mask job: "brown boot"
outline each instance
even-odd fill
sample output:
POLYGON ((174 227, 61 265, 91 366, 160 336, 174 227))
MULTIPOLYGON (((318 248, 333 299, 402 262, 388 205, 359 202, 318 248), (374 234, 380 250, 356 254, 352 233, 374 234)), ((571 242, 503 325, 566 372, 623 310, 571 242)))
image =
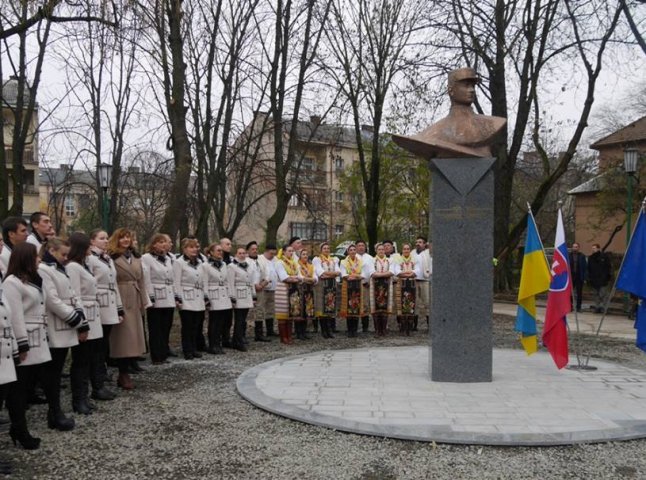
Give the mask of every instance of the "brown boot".
POLYGON ((286 328, 288 344, 293 344, 293 336, 292 336, 294 328, 294 321, 288 321, 287 324, 287 328, 286 328))
POLYGON ((117 385, 121 388, 125 390, 130 390, 134 389, 134 384, 128 373, 119 373, 119 375, 117 381, 117 385))
POLYGON ((287 326, 288 328, 287 322, 283 322, 279 321, 278 324, 278 329, 279 333, 280 341, 283 344, 289 344, 289 341, 287 331, 287 326))

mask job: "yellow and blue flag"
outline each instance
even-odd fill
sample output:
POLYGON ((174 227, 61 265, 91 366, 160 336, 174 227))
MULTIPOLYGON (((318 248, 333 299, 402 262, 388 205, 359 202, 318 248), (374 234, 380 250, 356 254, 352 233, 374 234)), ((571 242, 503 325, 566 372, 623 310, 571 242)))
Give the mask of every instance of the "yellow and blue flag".
POLYGON ((551 276, 548 264, 533 216, 530 211, 528 218, 527 232, 524 253, 518 297, 518 306, 515 330, 520 332, 520 341, 528 355, 535 353, 538 349, 536 319, 536 305, 535 296, 548 290, 550 286, 551 276))

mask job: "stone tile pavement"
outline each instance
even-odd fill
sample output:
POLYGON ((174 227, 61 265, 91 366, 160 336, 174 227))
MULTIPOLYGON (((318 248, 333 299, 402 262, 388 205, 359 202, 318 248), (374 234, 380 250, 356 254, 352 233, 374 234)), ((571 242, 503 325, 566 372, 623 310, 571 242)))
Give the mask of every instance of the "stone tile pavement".
POLYGON ((362 349, 321 352, 275 360, 249 369, 237 381, 238 392, 255 406, 295 420, 349 432, 413 440, 492 445, 553 445, 628 439, 646 437, 646 372, 595 360, 596 371, 557 370, 548 354, 540 353, 528 357, 520 350, 494 350, 494 382, 462 384, 431 382, 427 371, 428 347, 377 347, 362 349))

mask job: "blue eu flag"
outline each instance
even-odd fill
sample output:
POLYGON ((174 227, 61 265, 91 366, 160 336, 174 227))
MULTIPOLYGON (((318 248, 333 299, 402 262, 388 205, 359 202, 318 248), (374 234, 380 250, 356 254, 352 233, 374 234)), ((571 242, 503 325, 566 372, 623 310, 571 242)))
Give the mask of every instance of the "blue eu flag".
POLYGON ((639 306, 635 323, 635 328, 637 331, 637 336, 636 345, 641 349, 646 351, 646 219, 643 210, 640 215, 634 232, 629 245, 617 280, 616 287, 621 290, 633 294, 639 298, 639 306))

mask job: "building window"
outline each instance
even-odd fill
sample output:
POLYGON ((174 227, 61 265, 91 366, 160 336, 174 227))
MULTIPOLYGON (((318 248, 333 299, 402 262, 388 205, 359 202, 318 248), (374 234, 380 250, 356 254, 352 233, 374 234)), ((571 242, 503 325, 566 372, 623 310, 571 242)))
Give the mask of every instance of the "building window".
POLYGON ((304 240, 311 240, 322 241, 327 240, 327 225, 322 222, 290 222, 290 236, 297 236, 304 240))
POLYGON ((339 203, 342 203, 344 200, 344 193, 339 191, 335 191, 334 193, 335 201, 339 203))
POLYGON ((302 170, 309 171, 311 171, 315 169, 315 159, 311 157, 304 157, 301 164, 302 170))
POLYGON ((290 207, 301 207, 305 206, 307 197, 305 194, 299 193, 295 193, 297 194, 292 194, 288 203, 289 208, 290 207))
POLYGON ((335 235, 337 238, 343 235, 345 230, 344 225, 340 224, 336 224, 338 225, 335 225, 335 235))
POLYGON ((74 195, 70 194, 65 195, 64 206, 66 216, 70 217, 74 217, 76 214, 76 207, 74 195))
POLYGON ((337 155, 336 157, 335 155, 335 170, 338 171, 343 171, 344 169, 344 159, 341 157, 337 155))

